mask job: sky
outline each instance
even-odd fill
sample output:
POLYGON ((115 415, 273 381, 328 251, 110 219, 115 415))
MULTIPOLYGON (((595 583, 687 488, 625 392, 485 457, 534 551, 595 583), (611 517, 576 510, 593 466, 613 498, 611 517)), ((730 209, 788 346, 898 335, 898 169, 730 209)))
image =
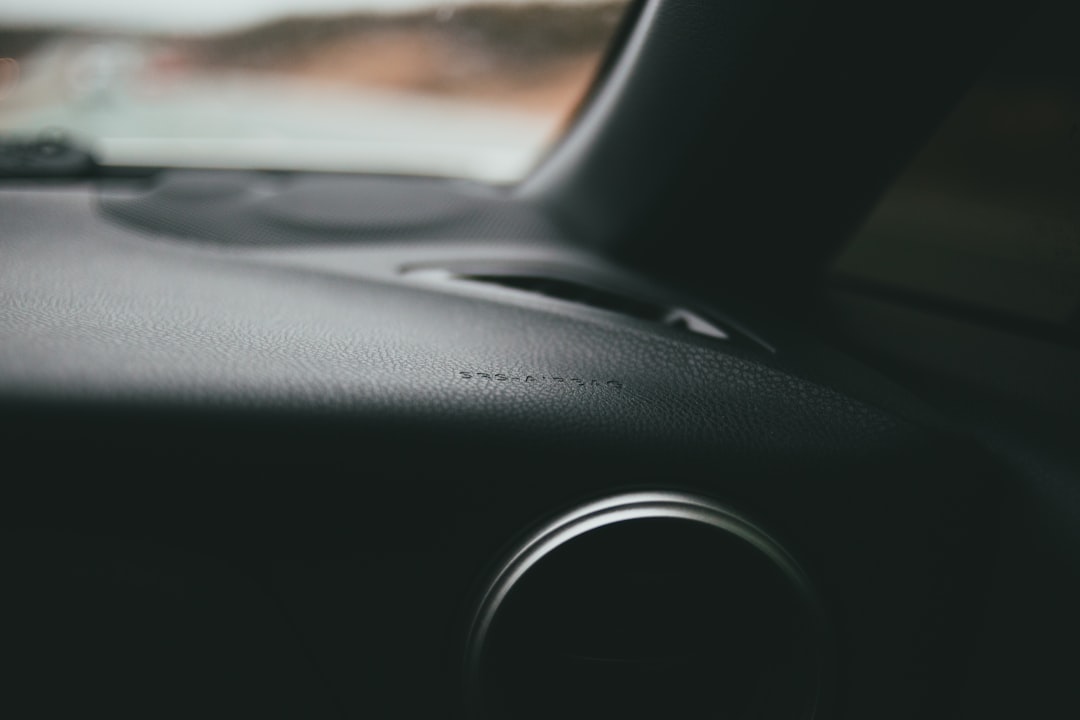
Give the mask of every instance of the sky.
MULTIPOLYGON (((285 16, 331 14, 360 10, 386 12, 476 4, 476 0, 94 0, 27 0, 23 2, 0 2, 0 26, 54 27, 136 31, 213 32, 233 29, 285 16)), ((494 0, 499 4, 587 4, 598 0, 494 0)))

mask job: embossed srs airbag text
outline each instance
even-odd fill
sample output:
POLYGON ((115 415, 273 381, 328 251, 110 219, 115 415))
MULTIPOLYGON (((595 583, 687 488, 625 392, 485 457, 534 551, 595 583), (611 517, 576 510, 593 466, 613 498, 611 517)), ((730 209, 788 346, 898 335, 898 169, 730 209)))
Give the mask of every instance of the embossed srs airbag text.
POLYGON ((615 390, 622 390, 624 386, 621 381, 611 379, 607 380, 589 379, 574 377, 539 374, 514 374, 495 372, 471 371, 458 371, 459 378, 464 380, 529 384, 542 384, 561 385, 580 388, 603 388, 615 390))

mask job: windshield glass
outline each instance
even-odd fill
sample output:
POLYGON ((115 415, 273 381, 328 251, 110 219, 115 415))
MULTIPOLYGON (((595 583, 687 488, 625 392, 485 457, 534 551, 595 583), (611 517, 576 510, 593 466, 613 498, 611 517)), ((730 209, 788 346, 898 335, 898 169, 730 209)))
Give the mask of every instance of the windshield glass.
POLYGON ((603 54, 614 35, 629 0, 500 0, 493 2, 402 0, 189 0, 176 4, 128 0, 36 0, 0 5, 0 134, 7 140, 61 132, 89 150, 102 165, 169 166, 351 171, 454 176, 509 183, 523 177, 566 127, 597 72, 603 54))

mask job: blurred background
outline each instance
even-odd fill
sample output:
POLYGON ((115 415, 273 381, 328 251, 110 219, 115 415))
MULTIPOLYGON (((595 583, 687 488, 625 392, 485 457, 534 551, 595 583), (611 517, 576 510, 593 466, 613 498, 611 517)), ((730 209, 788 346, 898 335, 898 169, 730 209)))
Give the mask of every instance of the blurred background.
POLYGON ((0 134, 5 138, 31 137, 42 132, 64 132, 87 147, 103 164, 382 172, 464 177, 493 182, 511 182, 524 176, 563 131, 591 86, 630 0, 500 0, 493 2, 409 0, 190 0, 174 6, 127 0, 35 0, 31 3, 0 5, 0 134))

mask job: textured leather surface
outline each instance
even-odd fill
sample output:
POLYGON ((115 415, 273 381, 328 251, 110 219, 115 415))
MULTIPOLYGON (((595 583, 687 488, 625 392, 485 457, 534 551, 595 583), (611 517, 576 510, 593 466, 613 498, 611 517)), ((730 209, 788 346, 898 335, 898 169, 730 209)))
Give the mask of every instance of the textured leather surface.
POLYGON ((102 217, 92 185, 0 190, 0 420, 10 464, 34 468, 33 482, 11 483, 3 507, 17 510, 17 522, 87 528, 246 557, 286 603, 344 708, 357 717, 451 717, 458 697, 455 630, 485 567, 508 540, 543 514, 592 494, 632 485, 686 486, 750 509, 787 542, 819 587, 836 627, 843 717, 913 717, 946 705, 975 613, 967 604, 984 582, 984 567, 970 559, 988 534, 982 482, 994 473, 964 449, 940 443, 900 416, 870 372, 803 345, 779 341, 776 355, 624 316, 525 294, 417 281, 399 273, 402 264, 495 258, 576 264, 588 261, 555 242, 508 246, 440 241, 241 248, 181 242, 171 235, 139 234, 102 217), (926 626, 949 628, 930 644, 920 639, 926 626))
POLYGON ((622 442, 729 448, 744 453, 831 454, 844 449, 862 452, 897 434, 898 422, 874 408, 780 369, 770 360, 602 313, 584 313, 460 296, 409 283, 375 281, 264 262, 236 253, 156 242, 100 221, 87 190, 4 191, 0 198, 0 394, 7 397, 146 402, 193 407, 270 407, 341 412, 351 417, 383 421, 399 420, 429 427, 492 427, 551 438, 595 438, 622 442))

